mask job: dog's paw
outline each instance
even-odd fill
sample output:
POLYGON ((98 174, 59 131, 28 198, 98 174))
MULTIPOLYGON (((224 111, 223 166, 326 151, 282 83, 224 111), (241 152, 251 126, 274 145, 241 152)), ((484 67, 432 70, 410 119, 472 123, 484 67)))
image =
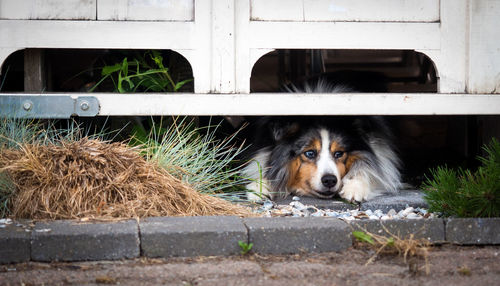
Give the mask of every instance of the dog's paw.
POLYGON ((369 184, 365 181, 361 179, 354 178, 350 179, 344 180, 342 189, 339 193, 340 196, 345 199, 352 202, 356 201, 361 202, 365 201, 369 199, 373 196, 372 191, 369 184))

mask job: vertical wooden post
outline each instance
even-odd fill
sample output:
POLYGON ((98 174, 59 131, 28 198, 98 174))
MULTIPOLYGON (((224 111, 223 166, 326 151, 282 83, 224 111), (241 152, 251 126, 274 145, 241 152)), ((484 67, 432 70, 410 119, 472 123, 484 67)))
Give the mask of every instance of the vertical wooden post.
POLYGON ((44 51, 43 49, 26 49, 24 52, 24 92, 42 92, 46 90, 47 86, 44 51))

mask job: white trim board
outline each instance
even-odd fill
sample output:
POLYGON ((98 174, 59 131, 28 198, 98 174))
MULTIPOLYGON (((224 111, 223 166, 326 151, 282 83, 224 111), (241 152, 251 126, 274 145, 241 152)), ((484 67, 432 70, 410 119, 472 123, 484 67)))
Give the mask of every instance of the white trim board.
MULTIPOLYGON (((92 96, 98 99, 100 106, 99 116, 130 116, 153 115, 236 115, 364 115, 500 115, 500 94, 445 94, 423 93, 346 93, 324 94, 289 93, 256 93, 234 94, 209 94, 175 93, 163 94, 153 93, 127 94, 105 93, 70 93, 72 97, 85 97, 92 96)), ((46 94, 26 94, 0 94, 0 96, 7 95, 35 95, 44 96, 65 95, 60 93, 46 94)))

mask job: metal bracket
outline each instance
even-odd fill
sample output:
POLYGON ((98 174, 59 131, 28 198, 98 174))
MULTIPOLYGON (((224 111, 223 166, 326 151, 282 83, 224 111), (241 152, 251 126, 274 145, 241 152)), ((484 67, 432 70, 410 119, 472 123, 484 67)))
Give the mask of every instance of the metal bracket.
POLYGON ((4 117, 25 118, 56 118, 60 119, 69 118, 72 116, 89 117, 95 117, 99 112, 100 108, 98 98, 91 96, 83 96, 74 98, 70 96, 64 96, 52 95, 48 96, 40 95, 12 95, 0 94, 0 116, 4 117))

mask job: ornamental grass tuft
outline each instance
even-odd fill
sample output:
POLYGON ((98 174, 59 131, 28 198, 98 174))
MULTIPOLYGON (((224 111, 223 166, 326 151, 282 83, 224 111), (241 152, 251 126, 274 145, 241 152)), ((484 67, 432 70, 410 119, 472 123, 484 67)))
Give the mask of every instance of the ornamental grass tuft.
POLYGON ((186 138, 176 131, 175 141, 170 142, 177 153, 192 154, 185 160, 196 161, 198 156, 208 156, 203 149, 222 152, 213 155, 212 159, 204 158, 204 166, 198 165, 199 169, 188 168, 167 164, 168 168, 161 167, 155 153, 149 153, 152 149, 166 145, 158 144, 144 145, 133 147, 122 142, 110 142, 96 136, 83 136, 78 126, 62 131, 36 123, 20 122, 13 133, 8 130, 0 135, 0 214, 4 217, 39 219, 59 219, 92 218, 107 219, 158 216, 232 215, 245 216, 254 216, 249 209, 209 195, 228 185, 215 176, 210 177, 210 172, 225 172, 230 176, 237 170, 226 165, 236 156, 228 140, 213 141, 214 137, 196 136, 189 140, 200 140, 201 148, 192 150, 183 145, 186 138), (206 174, 209 179, 190 179, 194 173, 200 176, 206 174), (204 192, 198 191, 203 188, 204 192))

